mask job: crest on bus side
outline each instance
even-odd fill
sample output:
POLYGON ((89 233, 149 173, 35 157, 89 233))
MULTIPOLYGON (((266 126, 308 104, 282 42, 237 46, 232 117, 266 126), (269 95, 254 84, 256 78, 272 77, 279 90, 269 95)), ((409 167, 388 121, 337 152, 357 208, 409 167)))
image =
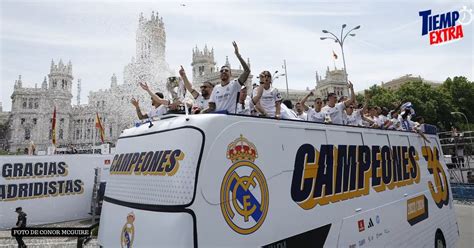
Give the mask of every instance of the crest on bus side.
POLYGON ((135 216, 133 212, 131 212, 127 215, 126 220, 126 222, 123 227, 121 233, 120 243, 122 248, 132 248, 133 242, 135 237, 134 226, 133 222, 135 221, 135 216))
POLYGON ((255 145, 241 135, 235 140, 228 145, 226 157, 232 161, 232 165, 227 171, 223 179, 220 192, 221 210, 227 224, 237 233, 246 235, 255 232, 264 222, 268 209, 269 195, 266 180, 263 173, 254 162, 258 157, 258 153, 255 145))

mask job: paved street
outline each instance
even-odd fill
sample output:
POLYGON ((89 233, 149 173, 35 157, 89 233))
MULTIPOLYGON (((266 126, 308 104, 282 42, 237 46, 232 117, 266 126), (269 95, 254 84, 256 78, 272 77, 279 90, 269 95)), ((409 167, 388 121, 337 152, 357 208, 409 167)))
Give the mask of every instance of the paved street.
POLYGON ((458 248, 469 248, 473 247, 474 241, 474 205, 467 205, 455 204, 455 210, 457 215, 458 223, 460 230, 460 239, 458 243, 458 248))

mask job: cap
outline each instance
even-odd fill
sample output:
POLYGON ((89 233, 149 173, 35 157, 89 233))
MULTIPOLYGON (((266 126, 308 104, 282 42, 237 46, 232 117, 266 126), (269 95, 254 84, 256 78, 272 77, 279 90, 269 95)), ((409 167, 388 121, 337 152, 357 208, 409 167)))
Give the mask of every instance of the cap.
POLYGON ((22 207, 17 207, 15 210, 15 212, 22 211, 22 207))

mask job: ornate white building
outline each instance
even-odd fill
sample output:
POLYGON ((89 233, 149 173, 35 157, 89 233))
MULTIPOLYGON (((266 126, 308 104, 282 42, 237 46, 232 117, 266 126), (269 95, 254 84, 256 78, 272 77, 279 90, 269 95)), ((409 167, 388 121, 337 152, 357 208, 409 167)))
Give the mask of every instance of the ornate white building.
MULTIPOLYGON (((107 142, 115 143, 122 130, 131 126, 137 118, 135 110, 130 101, 132 97, 138 98, 142 111, 147 111, 150 107, 151 100, 147 93, 138 86, 138 82, 147 82, 154 91, 160 91, 166 94, 166 79, 173 74, 165 60, 166 34, 163 20, 153 12, 149 20, 140 13, 136 37, 136 56, 131 58, 131 62, 125 66, 123 74, 124 82, 120 85, 115 74, 111 76, 110 85, 108 89, 90 92, 87 104, 80 104, 81 79, 77 79, 77 105, 72 105, 72 92, 73 82, 72 63, 64 64, 61 59, 57 64, 52 60, 49 74, 44 79, 40 88, 31 88, 23 87, 21 76, 15 82, 14 91, 12 95, 12 109, 8 117, 9 126, 8 143, 10 151, 24 150, 32 140, 39 150, 46 150, 52 143, 52 119, 54 106, 57 112, 56 136, 58 145, 63 146, 71 144, 79 148, 86 148, 99 143, 99 136, 95 124, 96 112, 101 117, 107 142)), ((192 52, 193 82, 196 86, 205 81, 219 82, 219 70, 216 66, 213 49, 209 50, 206 45, 201 52, 197 47, 192 52)), ((240 69, 232 69, 232 77, 237 77, 244 71, 240 69)), ((227 58, 226 65, 231 66, 227 58)), ((247 82, 251 83, 252 75, 247 82)))
POLYGON ((335 66, 334 70, 330 70, 328 65, 326 72, 324 80, 316 71, 316 84, 315 91, 316 89, 315 95, 322 98, 326 98, 329 93, 335 93, 338 98, 344 96, 348 96, 349 92, 345 78, 345 73, 344 69, 337 69, 335 66))
POLYGON ((136 118, 135 109, 129 102, 132 97, 137 97, 144 112, 150 107, 150 97, 138 86, 138 82, 148 82, 154 91, 165 91, 165 81, 172 73, 165 59, 166 34, 162 18, 152 13, 151 18, 147 19, 140 13, 136 37, 136 57, 132 57, 131 62, 125 66, 123 74, 124 84, 118 84, 115 74, 111 76, 110 88, 90 93, 88 104, 80 105, 80 80, 78 80, 78 92, 77 105, 72 106, 72 88, 73 82, 72 63, 64 64, 61 59, 57 64, 52 60, 50 72, 45 78, 40 88, 24 88, 21 76, 15 82, 14 91, 12 95, 12 109, 10 113, 8 142, 10 152, 25 148, 32 140, 36 145, 38 150, 44 150, 51 145, 53 112, 55 106, 57 113, 56 137, 59 147, 71 144, 81 147, 99 143, 98 133, 95 127, 95 117, 98 112, 105 130, 105 140, 114 143, 123 129, 131 126, 136 118))

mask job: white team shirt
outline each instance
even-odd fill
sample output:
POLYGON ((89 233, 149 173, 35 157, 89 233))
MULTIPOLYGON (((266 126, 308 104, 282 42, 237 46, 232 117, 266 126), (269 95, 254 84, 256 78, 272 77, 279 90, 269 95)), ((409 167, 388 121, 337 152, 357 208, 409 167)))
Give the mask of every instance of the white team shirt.
POLYGON ((381 114, 377 117, 376 121, 377 125, 381 128, 384 128, 385 123, 389 120, 388 117, 381 114))
POLYGON ((351 115, 348 115, 347 112, 345 117, 346 117, 345 121, 346 125, 355 126, 361 126, 363 125, 361 116, 359 111, 354 109, 351 115))
POLYGON ((408 118, 411 116, 408 116, 406 120, 403 120, 402 116, 400 115, 399 114, 398 119, 400 123, 401 129, 404 131, 413 131, 415 126, 415 123, 410 120, 412 118, 408 118))
POLYGON ((166 106, 162 104, 162 105, 149 111, 147 115, 148 115, 148 118, 157 117, 161 116, 167 113, 167 111, 168 111, 166 106))
POLYGON ((236 111, 237 94, 240 92, 241 86, 237 79, 230 81, 227 85, 223 86, 219 84, 215 86, 211 94, 210 98, 208 102, 214 102, 216 106, 216 111, 222 111, 226 110, 229 113, 235 113, 236 111))
POLYGON ((303 112, 302 114, 297 114, 297 117, 302 120, 305 120, 306 122, 307 118, 307 113, 303 112))
POLYGON ((343 118, 345 107, 346 107, 344 102, 339 102, 341 103, 336 103, 334 107, 324 106, 321 110, 322 113, 324 113, 324 115, 329 114, 330 117, 332 121, 332 123, 337 124, 343 124, 344 118, 343 118))
POLYGON ((208 103, 210 99, 206 99, 199 93, 198 92, 198 97, 194 99, 193 109, 196 108, 201 109, 199 110, 207 109, 208 107, 208 103))
POLYGON ((325 117, 325 115, 322 110, 318 112, 311 108, 309 108, 309 110, 307 112, 307 121, 320 123, 324 123, 325 117))
MULTIPOLYGON (((260 100, 260 104, 269 117, 275 117, 276 107, 275 108, 275 103, 282 100, 281 94, 279 93, 277 89, 270 86, 269 90, 265 89, 263 91, 262 96, 260 100)), ((257 96, 258 87, 253 90, 253 96, 257 96)))
POLYGON ((237 110, 236 114, 247 115, 251 115, 251 112, 253 108, 253 104, 251 104, 251 97, 247 95, 246 99, 245 99, 243 104, 239 102, 238 104, 237 102, 237 110))
POLYGON ((281 104, 281 119, 287 119, 298 120, 297 114, 291 109, 288 108, 285 104, 281 104))

